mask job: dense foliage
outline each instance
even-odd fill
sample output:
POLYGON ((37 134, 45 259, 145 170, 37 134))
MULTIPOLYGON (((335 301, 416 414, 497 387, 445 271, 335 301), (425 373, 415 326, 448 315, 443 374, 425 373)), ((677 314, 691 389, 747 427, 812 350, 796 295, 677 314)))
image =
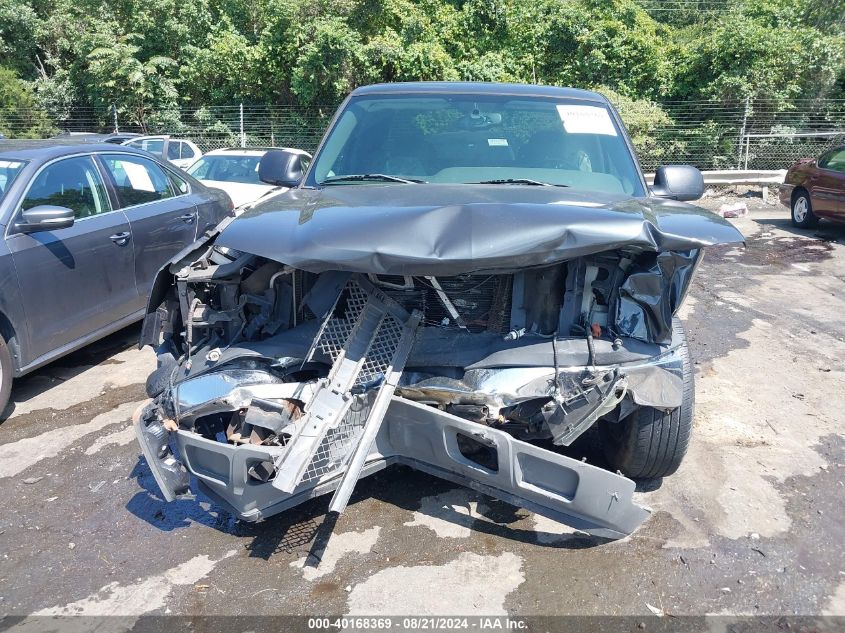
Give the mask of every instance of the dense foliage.
POLYGON ((841 0, 741 0, 726 2, 688 0, 662 7, 654 0, 247 0, 0 0, 0 112, 38 104, 53 118, 62 119, 73 108, 93 108, 107 121, 113 104, 122 118, 143 125, 152 119, 170 116, 180 107, 247 103, 333 106, 351 89, 363 83, 422 79, 511 81, 605 88, 628 105, 626 118, 658 121, 667 115, 653 102, 710 99, 737 103, 749 97, 788 106, 799 98, 845 98, 845 2, 841 0))

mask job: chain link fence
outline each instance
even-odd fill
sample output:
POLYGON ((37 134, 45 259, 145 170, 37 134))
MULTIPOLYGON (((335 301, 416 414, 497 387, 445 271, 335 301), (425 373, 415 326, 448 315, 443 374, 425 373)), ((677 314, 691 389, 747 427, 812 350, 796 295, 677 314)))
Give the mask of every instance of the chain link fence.
MULTIPOLYGON (((783 169, 800 157, 815 156, 845 142, 845 100, 798 101, 788 108, 763 100, 742 103, 671 101, 659 103, 659 114, 646 119, 620 105, 620 113, 629 125, 644 170, 653 171, 659 164, 688 163, 703 169, 783 169)), ((188 107, 148 116, 140 124, 114 112, 77 109, 48 122, 50 133, 115 132, 132 132, 169 135, 192 140, 204 151, 225 147, 296 147, 313 153, 334 112, 334 106, 317 107, 233 105, 229 106, 188 107)), ((10 136, 19 136, 31 129, 32 112, 0 112, 4 132, 10 136)))
POLYGON ((670 117, 671 122, 654 128, 651 132, 654 149, 640 153, 644 168, 652 169, 658 165, 672 162, 693 164, 702 169, 724 169, 769 170, 788 168, 798 158, 816 156, 845 142, 845 100, 827 99, 796 101, 787 109, 773 101, 761 100, 730 104, 714 102, 666 102, 661 105, 670 117))
POLYGON ((205 152, 226 147, 292 147, 314 152, 334 112, 334 107, 258 106, 235 105, 231 106, 189 107, 161 112, 144 119, 142 123, 131 121, 113 111, 104 116, 93 109, 76 109, 54 122, 61 134, 99 133, 135 133, 156 135, 161 134, 192 140, 205 152))

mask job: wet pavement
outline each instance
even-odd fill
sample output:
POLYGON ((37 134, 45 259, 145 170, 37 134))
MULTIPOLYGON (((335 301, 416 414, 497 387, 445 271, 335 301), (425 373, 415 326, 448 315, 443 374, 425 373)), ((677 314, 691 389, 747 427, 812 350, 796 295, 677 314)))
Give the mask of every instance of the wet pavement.
POLYGON ((207 500, 164 503, 128 426, 130 413, 145 397, 143 383, 155 360, 150 350, 136 350, 138 328, 130 328, 16 382, 6 420, 0 426, 0 491, 5 501, 0 523, 0 614, 254 614, 650 614, 649 604, 669 614, 845 614, 845 514, 842 509, 845 475, 845 227, 824 226, 814 232, 791 229, 786 209, 757 202, 751 217, 734 220, 748 239, 748 248, 724 247, 709 251, 683 312, 696 365, 696 426, 689 454, 678 474, 638 491, 637 502, 651 506, 653 515, 634 535, 616 543, 587 538, 529 512, 405 468, 392 468, 360 482, 317 567, 307 557, 328 505, 324 497, 256 525, 239 522, 207 500))

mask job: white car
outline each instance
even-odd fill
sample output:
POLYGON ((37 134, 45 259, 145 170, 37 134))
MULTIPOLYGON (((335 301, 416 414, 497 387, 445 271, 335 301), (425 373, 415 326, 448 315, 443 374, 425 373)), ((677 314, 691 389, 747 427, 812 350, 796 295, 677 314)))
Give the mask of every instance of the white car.
POLYGON ((299 169, 304 172, 311 158, 310 154, 301 150, 286 148, 228 148, 210 151, 189 167, 187 172, 207 186, 223 190, 230 196, 236 209, 252 203, 269 194, 283 192, 289 188, 263 182, 259 177, 259 164, 261 160, 270 149, 279 149, 299 157, 299 169))
POLYGON ((165 135, 156 136, 141 136, 125 141, 120 144, 147 151, 164 160, 182 169, 186 169, 202 156, 202 151, 191 141, 184 139, 175 139, 165 135))

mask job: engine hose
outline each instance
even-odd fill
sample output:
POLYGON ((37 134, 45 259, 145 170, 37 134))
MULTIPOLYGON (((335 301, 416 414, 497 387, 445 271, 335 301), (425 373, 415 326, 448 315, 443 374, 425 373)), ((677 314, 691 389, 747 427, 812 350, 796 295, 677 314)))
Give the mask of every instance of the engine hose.
POLYGON ((588 330, 587 338, 587 342, 589 354, 589 365, 594 368, 596 364, 595 361, 595 353, 594 340, 593 335, 591 330, 588 330))

